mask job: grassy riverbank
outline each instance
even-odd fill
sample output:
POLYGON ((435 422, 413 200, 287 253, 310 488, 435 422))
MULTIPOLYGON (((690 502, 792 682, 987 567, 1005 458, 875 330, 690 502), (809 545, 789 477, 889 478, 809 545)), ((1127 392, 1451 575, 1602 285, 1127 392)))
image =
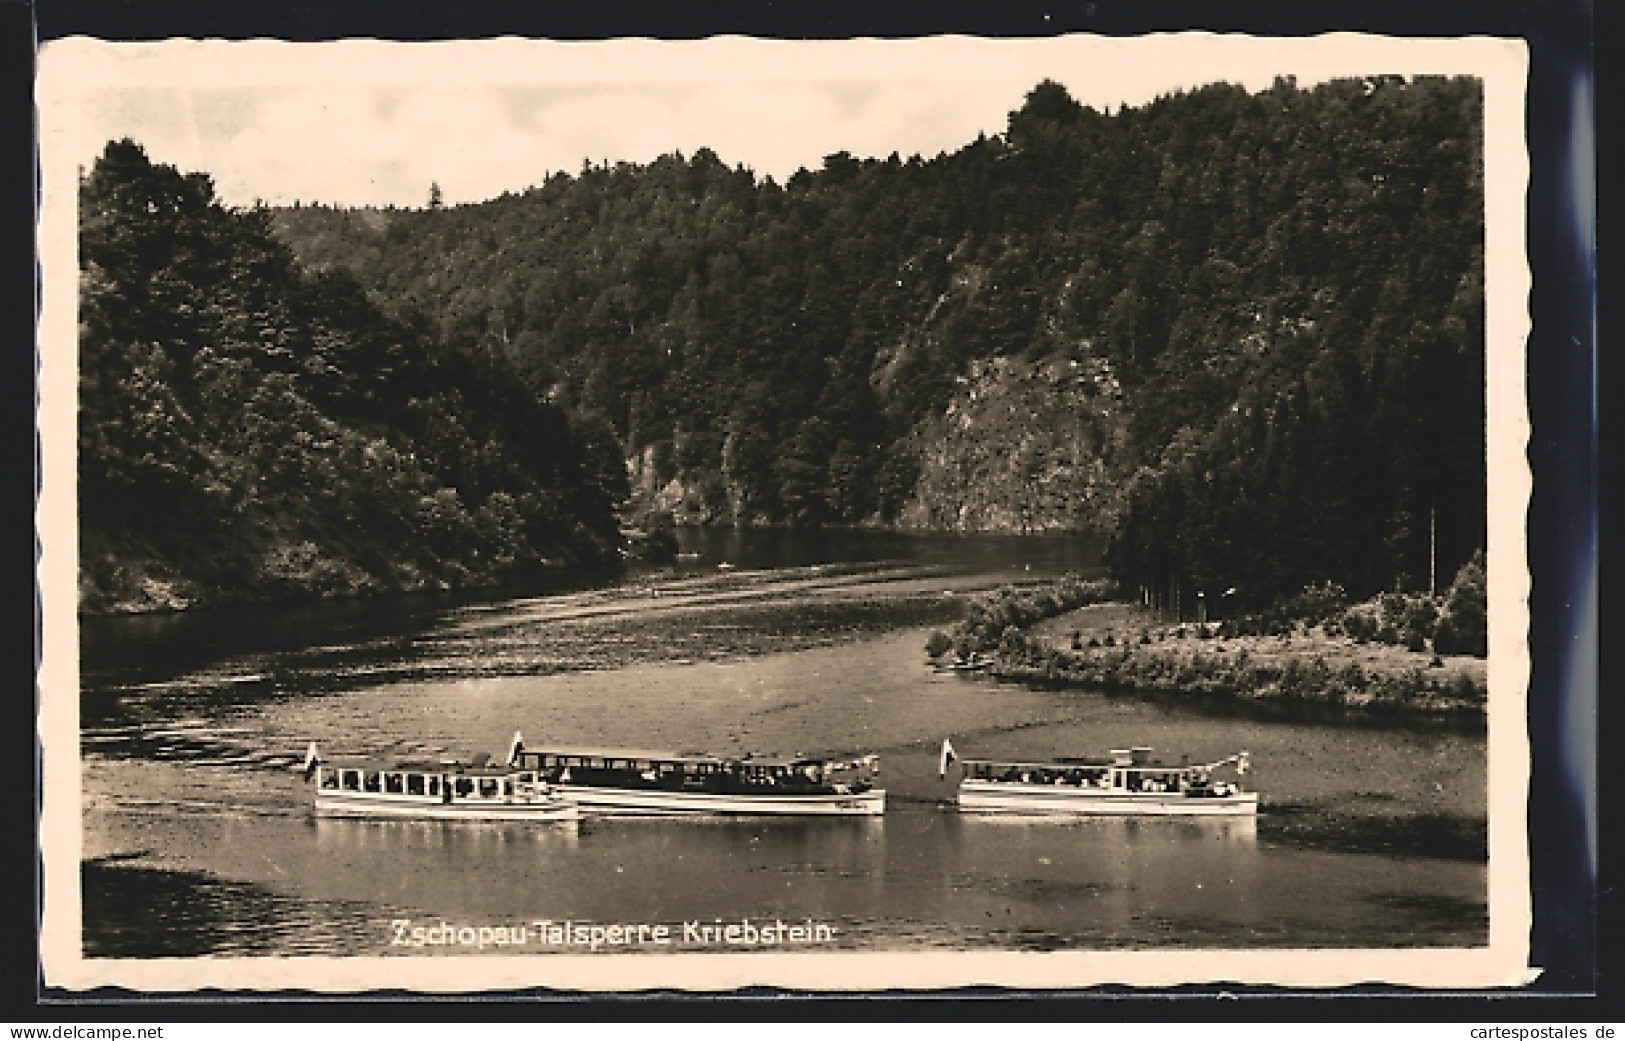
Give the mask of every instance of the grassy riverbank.
POLYGON ((1298 622, 1272 634, 1240 634, 1213 624, 1168 622, 1137 603, 1100 602, 1095 590, 1073 582, 1069 602, 1035 620, 1030 613, 1001 607, 1001 603, 1057 602, 1069 593, 1004 590, 975 617, 1008 612, 1021 620, 991 633, 986 626, 973 634, 962 624, 955 644, 963 649, 994 650, 994 673, 1004 678, 1142 692, 1221 696, 1252 700, 1293 700, 1366 709, 1429 713, 1482 713, 1487 697, 1487 660, 1469 655, 1449 655, 1355 638, 1334 622, 1298 622))

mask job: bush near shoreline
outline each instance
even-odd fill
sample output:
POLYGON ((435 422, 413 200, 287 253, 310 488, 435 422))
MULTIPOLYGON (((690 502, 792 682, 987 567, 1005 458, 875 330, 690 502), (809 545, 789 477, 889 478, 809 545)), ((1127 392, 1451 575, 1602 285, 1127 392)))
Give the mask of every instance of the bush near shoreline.
MULTIPOLYGON (((1069 578, 1038 586, 1007 587, 974 602, 952 634, 934 634, 927 651, 992 652, 996 661, 991 673, 1002 678, 1130 692, 1309 702, 1354 708, 1439 714, 1484 712, 1487 696, 1487 661, 1481 656, 1449 652, 1475 640, 1463 637, 1463 618, 1484 617, 1460 579, 1439 605, 1426 596, 1387 594, 1367 603, 1346 605, 1335 587, 1315 587, 1264 614, 1204 623, 1168 622, 1143 606, 1117 598, 1110 583, 1069 578)), ((1481 582, 1481 559, 1474 566, 1481 582)))

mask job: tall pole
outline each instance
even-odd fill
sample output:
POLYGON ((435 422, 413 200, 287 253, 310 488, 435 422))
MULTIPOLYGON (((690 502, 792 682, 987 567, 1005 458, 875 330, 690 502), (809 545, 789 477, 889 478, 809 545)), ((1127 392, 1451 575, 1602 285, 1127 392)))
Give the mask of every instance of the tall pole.
POLYGON ((1429 579, 1429 594, 1432 598, 1437 595, 1436 590, 1436 506, 1430 502, 1430 556, 1429 579))

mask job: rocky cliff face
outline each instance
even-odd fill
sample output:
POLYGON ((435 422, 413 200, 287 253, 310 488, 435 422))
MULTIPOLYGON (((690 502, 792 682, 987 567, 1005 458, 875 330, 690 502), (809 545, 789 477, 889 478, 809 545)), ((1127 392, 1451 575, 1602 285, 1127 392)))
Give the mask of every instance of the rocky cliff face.
MULTIPOLYGON (((1075 350, 1039 361, 1004 357, 972 362, 967 376, 957 378, 957 391, 942 411, 918 424, 906 446, 920 466, 916 488, 895 522, 897 527, 944 531, 1010 533, 1111 530, 1121 508, 1124 424, 1121 389, 1108 361, 1094 357, 1084 343, 1075 350)), ((742 493, 728 473, 681 472, 665 478, 651 448, 626 461, 633 497, 630 513, 635 517, 668 516, 678 524, 765 524, 742 506, 742 493)))
POLYGON ((1024 533, 1072 530, 1109 530, 1120 508, 1116 475, 1123 433, 1119 386, 1108 364, 1083 351, 1035 362, 1004 357, 974 362, 942 414, 928 418, 910 438, 921 467, 914 497, 899 515, 901 525, 936 530, 1024 533))

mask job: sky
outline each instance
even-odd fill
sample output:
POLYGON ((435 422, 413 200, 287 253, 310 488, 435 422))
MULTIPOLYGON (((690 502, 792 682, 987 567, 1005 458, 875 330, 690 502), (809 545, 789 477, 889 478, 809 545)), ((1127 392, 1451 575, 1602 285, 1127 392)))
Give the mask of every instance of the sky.
POLYGON ((780 180, 843 149, 859 157, 934 156, 1005 129, 1009 113, 1046 77, 1062 83, 1078 101, 1105 112, 1220 80, 1261 91, 1279 75, 1293 75, 1304 86, 1342 75, 1472 72, 1478 51, 1464 41, 1396 40, 1341 34, 1298 41, 1192 34, 1130 38, 1070 36, 1015 40, 940 37, 911 40, 771 41, 731 37, 677 43, 637 39, 574 43, 512 39, 457 43, 175 41, 113 44, 82 38, 53 41, 42 49, 39 80, 42 156, 47 181, 92 163, 109 140, 130 136, 156 161, 210 173, 225 203, 423 206, 434 183, 448 204, 483 200, 538 184, 551 172, 577 173, 584 161, 645 163, 663 154, 709 147, 725 161, 780 180))

